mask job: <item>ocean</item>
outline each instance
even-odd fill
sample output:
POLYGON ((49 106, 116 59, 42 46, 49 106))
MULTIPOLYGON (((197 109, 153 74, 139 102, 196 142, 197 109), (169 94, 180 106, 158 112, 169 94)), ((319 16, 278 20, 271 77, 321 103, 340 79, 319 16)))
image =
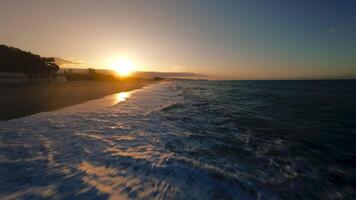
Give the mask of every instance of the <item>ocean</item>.
POLYGON ((350 80, 339 81, 168 81, 150 85, 138 90, 121 93, 52 112, 46 112, 12 120, 0 122, 0 199, 182 199, 356 199, 356 81, 350 80))

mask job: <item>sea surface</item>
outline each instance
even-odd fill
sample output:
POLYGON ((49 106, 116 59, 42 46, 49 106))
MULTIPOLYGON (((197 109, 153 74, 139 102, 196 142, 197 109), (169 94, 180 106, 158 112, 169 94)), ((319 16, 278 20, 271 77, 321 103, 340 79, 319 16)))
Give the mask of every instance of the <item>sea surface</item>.
POLYGON ((0 199, 113 199, 294 199, 356 199, 356 81, 344 81, 168 81, 155 84, 130 92, 124 92, 53 112, 47 112, 7 121, 0 122, 0 199))

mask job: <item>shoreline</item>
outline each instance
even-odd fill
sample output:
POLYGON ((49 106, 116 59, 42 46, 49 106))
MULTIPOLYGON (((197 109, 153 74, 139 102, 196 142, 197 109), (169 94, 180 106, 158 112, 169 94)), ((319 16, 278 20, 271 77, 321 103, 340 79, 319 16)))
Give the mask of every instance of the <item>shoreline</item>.
POLYGON ((60 83, 32 84, 28 85, 22 84, 14 84, 0 85, 0 93, 2 97, 0 99, 0 105, 1 109, 0 114, 0 121, 4 121, 24 117, 38 113, 52 111, 79 104, 92 100, 103 98, 103 97, 117 93, 130 91, 141 88, 154 82, 147 80, 141 80, 137 81, 108 82, 104 81, 71 81, 60 83))

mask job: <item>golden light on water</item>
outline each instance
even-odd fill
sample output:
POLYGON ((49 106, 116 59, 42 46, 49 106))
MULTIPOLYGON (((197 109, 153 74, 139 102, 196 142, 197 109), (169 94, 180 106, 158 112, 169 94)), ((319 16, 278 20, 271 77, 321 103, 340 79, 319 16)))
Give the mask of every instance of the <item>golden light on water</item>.
POLYGON ((115 104, 119 103, 120 102, 124 101, 131 96, 131 93, 129 92, 121 92, 117 94, 116 95, 115 100, 116 100, 115 104))
POLYGON ((115 60, 111 62, 110 67, 113 70, 120 76, 125 77, 130 75, 135 71, 136 67, 134 63, 131 59, 127 58, 116 58, 118 59, 113 59, 115 60))

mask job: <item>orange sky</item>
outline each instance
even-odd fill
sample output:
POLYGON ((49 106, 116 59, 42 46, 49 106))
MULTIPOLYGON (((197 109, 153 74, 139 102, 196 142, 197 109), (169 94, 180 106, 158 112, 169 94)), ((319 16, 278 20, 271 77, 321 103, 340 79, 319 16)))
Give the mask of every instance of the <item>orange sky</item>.
POLYGON ((0 2, 0 42, 45 56, 55 56, 82 63, 81 67, 110 68, 112 63, 121 58, 131 59, 139 71, 187 72, 205 74, 211 78, 226 79, 278 79, 322 77, 355 76, 356 72, 355 30, 356 24, 352 17, 356 17, 351 6, 336 3, 323 5, 312 3, 307 7, 303 4, 286 2, 282 4, 272 3, 253 4, 248 1, 161 1, 157 0, 147 1, 123 1, 105 0, 101 1, 85 0, 69 1, 21 0, 5 0, 0 2))

